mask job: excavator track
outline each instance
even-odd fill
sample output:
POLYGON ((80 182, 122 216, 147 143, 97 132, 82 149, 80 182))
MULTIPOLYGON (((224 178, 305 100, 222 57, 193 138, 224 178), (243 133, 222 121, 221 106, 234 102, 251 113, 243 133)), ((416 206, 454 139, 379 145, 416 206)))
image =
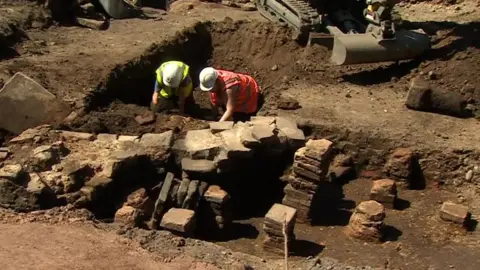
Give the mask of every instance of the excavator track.
POLYGON ((288 25, 298 31, 302 35, 307 35, 311 32, 319 31, 322 26, 321 18, 317 11, 311 7, 308 3, 301 0, 257 0, 257 7, 261 15, 271 21, 279 21, 288 25))

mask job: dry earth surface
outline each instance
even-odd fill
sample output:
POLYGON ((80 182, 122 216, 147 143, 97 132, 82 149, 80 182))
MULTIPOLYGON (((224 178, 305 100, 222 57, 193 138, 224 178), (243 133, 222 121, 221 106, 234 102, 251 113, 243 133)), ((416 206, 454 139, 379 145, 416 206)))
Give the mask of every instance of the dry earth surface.
MULTIPOLYGON (((17 72, 22 72, 71 105, 79 113, 72 122, 60 124, 60 128, 97 133, 136 134, 169 130, 183 131, 205 127, 205 122, 160 115, 153 124, 140 127, 133 117, 146 111, 151 88, 153 66, 168 58, 179 57, 190 63, 197 72, 208 60, 215 66, 251 73, 260 81, 267 96, 262 113, 293 116, 305 129, 310 137, 328 137, 344 145, 345 151, 359 152, 371 159, 368 165, 375 167, 374 157, 383 160, 392 148, 403 146, 413 147, 422 153, 423 168, 436 167, 441 173, 426 174, 427 186, 424 190, 402 190, 399 195, 409 205, 402 210, 387 210, 386 224, 392 224, 392 239, 378 246, 348 239, 343 232, 352 208, 368 198, 371 179, 361 177, 343 186, 343 196, 338 209, 331 213, 333 222, 313 226, 297 225, 296 232, 302 251, 291 257, 291 267, 301 269, 347 269, 346 265, 378 267, 388 269, 475 269, 479 264, 480 233, 462 229, 439 220, 437 213, 441 203, 450 200, 468 204, 475 220, 480 216, 480 204, 477 191, 480 180, 478 173, 470 183, 464 183, 465 175, 475 165, 479 165, 480 121, 474 118, 463 119, 408 110, 404 105, 410 80, 417 75, 430 77, 432 83, 465 96, 475 109, 480 110, 480 68, 479 11, 477 2, 467 0, 451 5, 429 2, 400 4, 399 10, 407 25, 421 28, 432 36, 434 49, 419 60, 348 67, 335 67, 326 62, 328 54, 323 48, 304 49, 291 40, 289 30, 267 22, 256 12, 246 12, 217 4, 192 1, 176 1, 169 14, 154 10, 147 10, 148 19, 112 20, 107 31, 96 31, 83 28, 58 26, 44 27, 48 20, 32 4, 6 2, 0 8, 0 15, 18 22, 19 27, 26 29, 29 38, 12 45, 16 52, 10 51, 0 62, 0 85, 17 72), (280 110, 277 105, 289 98, 296 99, 302 108, 295 110, 280 110), (318 253, 323 263, 315 265, 318 253), (189 29, 178 37, 176 32, 189 29)), ((85 218, 83 214, 64 214, 64 210, 33 214, 18 214, 2 209, 0 231, 0 265, 7 269, 92 269, 234 269, 244 269, 248 265, 255 269, 279 269, 283 267, 281 259, 264 253, 259 243, 262 236, 261 219, 236 220, 239 237, 214 244, 197 240, 180 238, 163 231, 155 232, 140 230, 126 231, 85 218)), ((196 93, 196 98, 203 107, 208 99, 196 93)), ((5 133, 5 141, 13 135, 5 133)))

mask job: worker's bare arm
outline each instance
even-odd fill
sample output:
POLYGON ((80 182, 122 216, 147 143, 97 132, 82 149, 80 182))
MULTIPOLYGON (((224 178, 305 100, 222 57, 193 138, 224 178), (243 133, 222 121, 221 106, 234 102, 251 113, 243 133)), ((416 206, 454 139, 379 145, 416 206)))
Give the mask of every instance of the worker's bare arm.
POLYGON ((222 117, 219 121, 219 122, 226 121, 230 120, 232 118, 234 110, 235 102, 235 97, 233 89, 227 89, 226 92, 227 96, 227 100, 226 109, 222 117))

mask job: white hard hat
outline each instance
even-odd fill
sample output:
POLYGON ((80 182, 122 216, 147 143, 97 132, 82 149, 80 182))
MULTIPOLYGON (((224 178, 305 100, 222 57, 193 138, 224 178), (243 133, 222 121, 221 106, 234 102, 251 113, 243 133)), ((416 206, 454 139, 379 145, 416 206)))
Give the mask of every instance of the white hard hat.
POLYGON ((164 85, 168 87, 175 88, 179 87, 180 84, 182 79, 183 72, 183 68, 174 63, 167 63, 162 73, 163 83, 164 85))
POLYGON ((210 91, 214 88, 218 75, 217 71, 213 68, 211 67, 207 67, 202 70, 199 75, 200 85, 200 89, 203 91, 210 91))

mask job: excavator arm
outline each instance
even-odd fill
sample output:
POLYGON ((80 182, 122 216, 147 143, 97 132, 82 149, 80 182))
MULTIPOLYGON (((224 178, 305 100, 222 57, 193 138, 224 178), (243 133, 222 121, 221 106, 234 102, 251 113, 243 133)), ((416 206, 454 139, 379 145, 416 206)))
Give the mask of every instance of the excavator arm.
POLYGON ((334 65, 344 65, 396 61, 414 58, 424 53, 431 46, 429 37, 420 31, 396 30, 391 18, 391 5, 385 0, 366 0, 367 7, 363 10, 363 18, 356 18, 349 10, 339 9, 333 10, 320 14, 307 3, 301 0, 257 0, 257 6, 261 14, 269 20, 285 23, 296 30, 301 36, 308 36, 309 44, 319 43, 323 45, 330 44, 332 52, 330 60, 334 65))

